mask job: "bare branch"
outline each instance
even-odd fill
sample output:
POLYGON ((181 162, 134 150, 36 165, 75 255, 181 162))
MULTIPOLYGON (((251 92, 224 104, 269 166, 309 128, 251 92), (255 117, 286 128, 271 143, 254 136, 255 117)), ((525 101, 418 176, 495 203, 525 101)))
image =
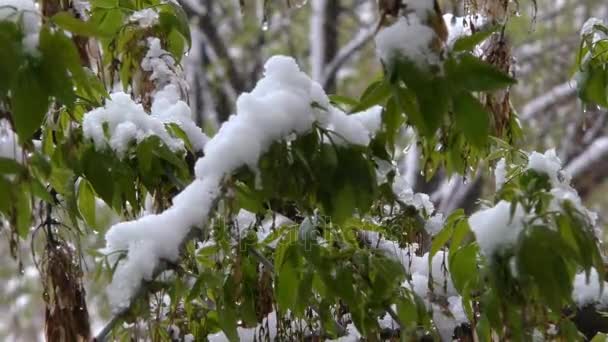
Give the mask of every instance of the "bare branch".
POLYGON ((524 105, 519 116, 525 121, 533 119, 539 114, 560 103, 569 99, 576 94, 576 90, 570 82, 565 82, 552 88, 547 92, 524 105))
POLYGON ((581 175, 594 168, 596 164, 608 156, 608 136, 604 136, 597 139, 584 151, 575 158, 566 166, 565 171, 574 178, 577 178, 581 175))
POLYGON ((327 83, 333 78, 341 67, 358 51, 362 48, 373 38, 375 30, 372 25, 372 27, 363 28, 345 45, 338 51, 336 55, 327 65, 324 69, 324 71, 320 81, 324 88, 327 87, 327 83))

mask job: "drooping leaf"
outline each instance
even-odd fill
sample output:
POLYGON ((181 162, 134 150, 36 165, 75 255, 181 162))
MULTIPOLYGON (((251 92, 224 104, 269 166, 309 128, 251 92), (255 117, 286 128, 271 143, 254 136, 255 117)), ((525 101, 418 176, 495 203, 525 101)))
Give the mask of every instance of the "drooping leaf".
POLYGON ((501 89, 516 83, 516 80, 511 77, 490 64, 479 59, 479 58, 467 53, 455 57, 450 58, 446 63, 446 69, 448 81, 452 86, 471 91, 491 91, 501 89))
POLYGON ((490 114, 477 99, 467 92, 462 92, 453 98, 453 105, 456 127, 463 132, 468 141, 473 145, 481 148, 485 146, 488 140, 490 125, 490 114))

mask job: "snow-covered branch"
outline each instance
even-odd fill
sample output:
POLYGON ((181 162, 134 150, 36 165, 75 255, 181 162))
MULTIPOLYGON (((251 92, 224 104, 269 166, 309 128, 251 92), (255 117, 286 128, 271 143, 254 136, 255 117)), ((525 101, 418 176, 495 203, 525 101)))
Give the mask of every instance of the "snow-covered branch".
POLYGON ((237 101, 237 114, 232 116, 204 147, 205 156, 198 160, 195 167, 196 179, 173 199, 173 205, 163 213, 144 216, 136 220, 115 225, 106 234, 106 252, 118 258, 118 252, 127 251, 127 258, 113 261, 119 262, 108 290, 110 303, 115 311, 122 311, 130 306, 133 297, 139 290, 143 281, 152 279, 160 261, 176 261, 179 257, 180 246, 184 243, 193 227, 203 228, 212 214, 212 210, 222 191, 224 178, 244 165, 256 170, 258 160, 272 143, 293 134, 302 134, 312 129, 313 124, 317 123, 336 132, 336 136, 342 138, 344 143, 367 145, 373 134, 380 126, 380 109, 376 107, 358 115, 348 115, 331 105, 327 96, 319 84, 313 81, 300 70, 292 58, 276 55, 265 64, 265 75, 251 92, 242 94, 237 101), (319 106, 310 106, 313 102, 319 106))
POLYGON ((596 163, 604 159, 608 156, 608 137, 604 136, 597 139, 584 151, 576 157, 566 166, 565 171, 575 178, 595 167, 596 163))
POLYGON ((565 82, 554 87, 544 94, 534 99, 523 106, 520 116, 523 120, 530 120, 557 104, 568 99, 576 94, 576 89, 571 82, 565 82))
POLYGON ((325 67, 319 82, 325 87, 329 82, 337 73, 344 64, 358 51, 365 46, 365 44, 372 40, 375 30, 373 27, 369 27, 360 29, 357 33, 351 40, 338 51, 336 55, 325 67))

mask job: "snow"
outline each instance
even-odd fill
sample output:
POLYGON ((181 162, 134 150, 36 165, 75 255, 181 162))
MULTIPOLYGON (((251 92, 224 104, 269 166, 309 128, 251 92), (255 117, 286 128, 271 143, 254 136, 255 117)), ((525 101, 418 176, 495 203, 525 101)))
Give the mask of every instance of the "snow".
POLYGON ((169 84, 156 93, 151 108, 151 115, 157 118, 164 123, 175 123, 185 132, 192 146, 195 151, 202 151, 209 138, 203 132, 195 123, 192 118, 192 113, 190 108, 184 101, 180 100, 180 94, 176 84, 169 84))
MULTIPOLYGON (((236 105, 237 113, 224 123, 218 132, 204 147, 204 156, 198 160, 195 166, 196 179, 173 199, 173 205, 162 213, 144 216, 132 221, 119 223, 111 227, 106 235, 106 247, 104 251, 115 262, 119 262, 108 290, 109 301, 114 311, 120 312, 128 308, 142 281, 151 279, 159 268, 161 261, 175 261, 179 256, 180 246, 194 227, 203 227, 220 195, 223 179, 242 166, 248 166, 255 170, 260 157, 274 141, 284 139, 293 134, 300 134, 311 130, 315 122, 327 126, 333 122, 329 100, 319 84, 313 81, 300 70, 293 58, 275 55, 266 62, 264 75, 251 92, 240 95, 236 105), (118 260, 120 250, 126 252, 128 257, 118 260)), ((94 131, 90 136, 104 144, 100 117, 113 119, 112 123, 123 122, 117 117, 118 111, 111 100, 106 108, 98 109, 92 120, 90 113, 84 118, 93 121, 95 130, 90 128, 84 131, 94 131)), ((135 112, 134 118, 141 119, 141 114, 145 115, 141 107, 123 96, 117 96, 123 103, 121 112, 135 112)), ((370 135, 363 124, 356 136, 370 135)), ((144 119, 142 124, 150 124, 144 119)))
POLYGON ((151 111, 151 116, 146 113, 142 105, 134 102, 129 95, 123 92, 112 93, 103 107, 94 109, 84 115, 82 126, 85 138, 92 139, 97 149, 102 150, 109 147, 120 157, 124 156, 132 142, 140 143, 144 139, 153 135, 159 137, 168 148, 175 152, 184 150, 184 142, 176 137, 172 137, 165 128, 165 124, 175 123, 185 132, 194 149, 198 151, 202 150, 208 139, 199 127, 192 121, 190 109, 186 103, 180 100, 176 85, 170 84, 156 94, 151 111), (108 138, 104 130, 104 125, 107 125, 108 138))
POLYGON ((495 190, 497 190, 501 189, 504 185, 506 181, 506 172, 507 174, 506 165, 506 161, 504 157, 497 162, 495 169, 494 176, 495 174, 495 190))
POLYGON ((19 145, 17 141, 17 136, 12 130, 9 123, 5 120, 0 120, 0 158, 6 158, 14 160, 22 164, 24 160, 24 156, 22 148, 19 145))
POLYGON ((436 235, 437 234, 442 230, 445 220, 443 214, 439 213, 437 213, 429 218, 427 222, 425 224, 425 230, 431 237, 436 235))
POLYGON ((604 158, 605 158, 608 153, 608 137, 602 137, 595 140, 586 150, 571 161, 569 163, 565 169, 565 172, 573 177, 576 177, 595 165, 604 158))
POLYGON ((31 0, 0 0, 0 21, 7 20, 22 23, 23 34, 24 34, 22 41, 25 48, 25 51, 33 55, 37 54, 38 41, 42 15, 39 11, 37 4, 31 0))
POLYGON ((163 49, 162 48, 160 39, 153 37, 147 38, 148 50, 141 63, 142 70, 146 71, 151 73, 150 80, 155 82, 158 89, 162 89, 168 84, 172 83, 176 84, 180 84, 184 81, 179 77, 175 68, 176 64, 175 60, 170 53, 163 49))
POLYGON ((599 277, 596 269, 592 269, 590 273, 588 281, 585 272, 578 273, 575 277, 573 283, 573 288, 572 297, 575 303, 580 307, 593 304, 604 308, 608 306, 608 291, 605 290, 608 288, 608 283, 604 280, 604 291, 601 291, 599 277))
POLYGON ((486 24, 487 20, 486 18, 480 15, 469 15, 462 17, 457 17, 450 13, 443 14, 444 21, 448 30, 448 34, 447 43, 448 47, 453 47, 454 43, 460 38, 472 35, 472 24, 476 29, 480 29, 486 24))
POLYGON ((559 184, 559 172, 561 169, 561 161, 557 155, 555 149, 551 149, 542 154, 535 151, 530 154, 528 163, 527 168, 529 170, 533 170, 541 174, 545 174, 549 177, 553 184, 559 184))
POLYGON ((148 28, 152 26, 158 22, 159 16, 157 12, 152 8, 145 8, 147 9, 140 10, 135 12, 130 16, 129 21, 138 23, 140 27, 144 28, 148 28))
POLYGON ((386 65, 392 65, 396 59, 404 58, 416 64, 418 67, 425 68, 432 64, 439 64, 439 57, 430 47, 436 35, 432 28, 423 24, 417 15, 411 14, 406 17, 401 17, 393 24, 380 30, 375 37, 376 49, 377 54, 386 65))
POLYGON ((375 133, 380 129, 381 123, 382 106, 375 106, 367 110, 356 114, 348 115, 336 107, 329 108, 329 123, 327 128, 333 132, 337 139, 333 139, 335 143, 340 144, 346 143, 365 146, 369 144, 375 133))
POLYGON ((603 20, 597 18, 591 17, 584 23, 581 29, 580 35, 582 36, 586 36, 595 33, 597 34, 597 30, 595 28, 596 25, 602 26, 606 26, 606 22, 605 24, 603 20))
POLYGON ((512 218, 511 215, 511 203, 504 201, 500 201, 496 206, 481 210, 473 214, 468 220, 470 226, 475 235, 482 252, 486 257, 490 257, 515 243, 519 234, 524 228, 523 221, 525 214, 524 209, 518 203, 512 218))
POLYGON ((570 173, 566 171, 561 171, 562 167, 561 161, 557 156, 555 150, 551 149, 542 154, 533 151, 529 156, 529 161, 527 167, 528 170, 533 170, 547 175, 551 181, 552 187, 550 192, 553 197, 550 204, 550 210, 555 211, 561 211, 564 203, 569 202, 576 209, 586 217, 589 224, 595 226, 598 218, 597 214, 587 209, 582 200, 575 189, 571 187, 570 183, 571 177, 570 173))
POLYGON ((434 212, 435 208, 428 195, 423 193, 415 193, 410 185, 406 180, 406 179, 399 174, 396 174, 393 183, 392 188, 393 192, 397 197, 397 199, 407 205, 410 205, 414 207, 419 211, 423 212, 427 215, 430 215, 434 212))
POLYGON ((131 142, 135 141, 138 143, 148 137, 153 135, 158 136, 169 149, 173 151, 179 151, 184 149, 183 141, 172 137, 166 130, 163 122, 156 118, 147 114, 141 105, 134 102, 129 95, 123 92, 116 92, 111 94, 104 106, 85 113, 82 124, 84 136, 88 139, 92 139, 97 149, 102 150, 109 147, 113 150, 121 157, 125 154, 129 147, 131 142), (104 125, 107 125, 108 139, 104 130, 104 125))

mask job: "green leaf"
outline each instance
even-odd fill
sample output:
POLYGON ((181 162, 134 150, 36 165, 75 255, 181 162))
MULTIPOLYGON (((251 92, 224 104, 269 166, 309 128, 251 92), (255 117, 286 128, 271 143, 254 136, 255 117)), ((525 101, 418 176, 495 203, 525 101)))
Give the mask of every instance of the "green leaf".
POLYGON ((490 64, 481 60, 473 55, 467 53, 455 58, 451 58, 446 61, 446 70, 449 83, 455 87, 471 91, 491 91, 501 89, 516 83, 516 80, 511 77, 490 64))
POLYGON ((608 107, 608 71, 603 68, 593 68, 589 67, 589 70, 584 71, 580 80, 579 91, 578 89, 579 96, 584 102, 599 105, 604 107, 608 107))
POLYGON ((460 248, 449 255, 449 269, 454 286, 460 294, 464 291, 466 286, 470 283, 476 284, 479 274, 477 267, 477 261, 478 247, 474 242, 464 247, 460 248))
POLYGON ((471 51, 479 44, 489 37, 493 33, 494 33, 499 26, 493 26, 493 27, 473 33, 473 34, 459 38, 454 42, 452 50, 457 52, 460 51, 471 51))
MULTIPOLYGON (((10 209, 12 205, 12 199, 11 201, 12 191, 0 191, 0 213, 4 213, 6 215, 10 215, 10 209)), ((10 189, 12 188, 12 184, 5 178, 1 176, 0 177, 0 189, 10 189)))
POLYGON ((453 227, 450 225, 445 225, 447 226, 438 233, 438 234, 433 237, 431 245, 430 254, 428 258, 430 265, 432 262, 432 258, 439 250, 445 246, 445 245, 453 235, 453 227))
POLYGON ((359 104, 352 109, 352 112, 358 112, 363 111, 377 105, 381 104, 390 96, 391 92, 391 88, 389 83, 384 79, 371 84, 364 92, 360 99, 359 104))
POLYGON ((23 173, 27 172, 27 169, 23 166, 13 159, 9 158, 0 157, 0 174, 16 174, 23 173))
POLYGON ((595 335, 591 341, 592 342, 604 342, 608 341, 608 335, 603 333, 599 333, 595 335))
POLYGON ((79 210, 81 215, 89 226, 95 229, 98 228, 96 222, 96 211, 95 194, 92 186, 87 180, 81 179, 78 189, 78 195, 77 202, 79 210))
POLYGON ((108 205, 112 206, 113 202, 115 180, 109 170, 112 164, 108 157, 100 153, 96 153, 93 148, 89 148, 83 155, 82 160, 83 171, 86 178, 90 183, 96 192, 108 205))
POLYGON ((16 131, 21 141, 24 141, 31 138, 34 133, 40 128, 47 112, 50 103, 48 90, 46 85, 40 77, 40 71, 30 65, 28 65, 18 71, 12 90, 11 102, 16 131))
POLYGON ((458 95, 454 96, 453 101, 453 105, 456 127, 461 130, 469 142, 473 145, 481 148, 485 146, 488 140, 490 129, 490 115, 481 103, 468 92, 462 92, 458 95))
POLYGON ((411 123, 416 127, 421 135, 428 137, 433 137, 440 126, 445 115, 449 109, 450 95, 447 80, 443 77, 436 76, 428 71, 421 69, 413 63, 406 61, 401 61, 396 67, 394 71, 399 79, 407 86, 407 90, 403 88, 398 81, 393 87, 397 87, 398 97, 398 103, 406 114, 411 123), (413 100, 412 95, 415 95, 415 101, 413 100))
POLYGON ((78 19, 68 12, 60 12, 56 14, 50 20, 63 29, 71 32, 77 35, 83 36, 87 36, 98 37, 104 35, 96 26, 91 24, 90 22, 86 22, 78 19))
POLYGON ((0 21, 0 46, 2 47, 0 50, 0 78, 3 82, 0 82, 0 95, 5 95, 12 84, 20 65, 23 61, 22 50, 22 34, 15 23, 8 21, 0 21))
POLYGON ((293 310, 295 307, 297 296, 297 292, 299 284, 299 253, 297 244, 291 244, 286 250, 279 269, 278 270, 276 287, 275 288, 277 304, 281 310, 293 310))
POLYGON ((41 30, 39 49, 42 56, 40 68, 40 75, 50 94, 56 98, 61 103, 70 106, 75 102, 76 97, 73 87, 72 78, 68 72, 68 64, 70 61, 64 57, 64 45, 60 40, 60 33, 54 33, 47 29, 41 30))
POLYGON ((29 232, 31 226, 32 220, 30 198, 29 193, 24 185, 17 191, 13 192, 16 197, 16 201, 15 205, 16 215, 17 231, 20 237, 24 239, 26 238, 29 232))
POLYGON ((562 242, 559 232, 546 227, 536 226, 525 231, 518 244, 516 255, 518 277, 529 286, 537 288, 538 294, 545 304, 553 310, 559 311, 563 306, 571 302, 572 284, 573 274, 566 261, 572 253, 571 248, 562 242))
POLYGON ((189 49, 191 46, 191 37, 190 28, 187 15, 184 10, 179 4, 172 2, 167 2, 159 15, 159 19, 161 22, 161 26, 163 21, 168 21, 170 26, 174 29, 181 34, 186 41, 189 49), (169 10, 165 10, 166 7, 169 10))
POLYGON ((118 0, 91 0, 91 6, 94 8, 99 8, 108 9, 117 8, 118 6, 118 0))

